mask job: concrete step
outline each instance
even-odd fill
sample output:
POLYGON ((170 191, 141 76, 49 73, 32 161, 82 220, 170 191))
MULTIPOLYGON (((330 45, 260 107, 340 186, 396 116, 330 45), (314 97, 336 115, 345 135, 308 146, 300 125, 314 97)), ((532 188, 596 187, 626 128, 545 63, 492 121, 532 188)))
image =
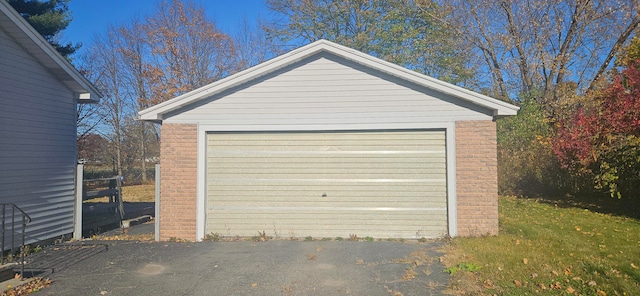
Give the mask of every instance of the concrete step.
POLYGON ((3 282, 14 278, 15 274, 14 269, 18 268, 19 267, 17 263, 5 263, 7 264, 0 265, 0 282, 3 282))

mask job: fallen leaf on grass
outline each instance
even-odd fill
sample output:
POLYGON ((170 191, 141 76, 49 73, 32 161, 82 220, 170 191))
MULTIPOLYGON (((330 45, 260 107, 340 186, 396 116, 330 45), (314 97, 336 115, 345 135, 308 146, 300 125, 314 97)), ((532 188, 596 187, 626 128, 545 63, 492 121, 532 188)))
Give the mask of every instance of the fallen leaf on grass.
POLYGON ((565 291, 570 294, 571 294, 575 293, 575 289, 571 287, 568 287, 565 291))
POLYGON ((491 289, 495 287, 495 286, 491 280, 488 279, 483 282, 485 288, 491 289))
POLYGON ((527 265, 529 262, 530 261, 526 258, 523 258, 522 262, 523 260, 523 264, 527 265))
POLYGON ((571 269, 570 268, 566 268, 564 271, 565 276, 566 275, 570 275, 571 273, 571 269))
POLYGON ((515 280, 513 281, 516 287, 518 287, 522 286, 521 282, 517 280, 515 280))
POLYGON ((592 280, 588 282, 588 285, 591 286, 595 286, 598 284, 594 281, 592 280))
POLYGON ((631 263, 630 265, 633 269, 637 269, 640 268, 633 263, 631 263))
POLYGON ((607 294, 606 292, 601 290, 597 290, 597 295, 602 296, 606 296, 607 294))

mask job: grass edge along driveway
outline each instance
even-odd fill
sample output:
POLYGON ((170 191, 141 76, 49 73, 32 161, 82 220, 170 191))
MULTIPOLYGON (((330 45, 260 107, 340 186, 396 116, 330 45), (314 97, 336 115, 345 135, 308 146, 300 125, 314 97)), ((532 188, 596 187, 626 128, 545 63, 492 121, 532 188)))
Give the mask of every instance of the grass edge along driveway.
POLYGON ((511 197, 500 197, 499 235, 494 237, 468 238, 454 238, 444 251, 446 255, 441 259, 452 276, 450 290, 453 294, 476 295, 632 295, 640 295, 640 220, 598 213, 574 207, 564 208, 541 200, 511 197))

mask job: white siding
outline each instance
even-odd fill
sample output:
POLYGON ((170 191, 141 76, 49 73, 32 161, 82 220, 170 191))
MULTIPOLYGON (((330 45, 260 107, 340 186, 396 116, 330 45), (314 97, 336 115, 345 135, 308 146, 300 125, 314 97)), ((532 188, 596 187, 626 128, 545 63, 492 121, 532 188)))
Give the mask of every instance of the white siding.
POLYGON ((192 105, 187 109, 180 109, 165 116, 164 123, 195 123, 210 126, 217 130, 281 130, 285 129, 308 130, 343 130, 382 126, 391 127, 446 122, 452 122, 458 120, 491 120, 493 116, 489 112, 470 103, 405 82, 397 78, 371 69, 355 63, 326 54, 320 54, 309 59, 304 60, 249 83, 214 96, 192 105))
POLYGON ((347 237, 351 234, 381 238, 405 238, 440 237, 447 234, 446 164, 444 131, 395 131, 389 132, 273 133, 213 133, 208 135, 207 161, 208 175, 207 233, 218 233, 225 235, 255 236, 261 230, 273 236, 347 237))
POLYGON ((33 218, 33 222, 27 226, 27 235, 28 243, 38 241, 73 232, 74 176, 76 156, 75 100, 72 92, 68 89, 3 31, 0 29, 0 203, 14 203, 23 209, 33 218))

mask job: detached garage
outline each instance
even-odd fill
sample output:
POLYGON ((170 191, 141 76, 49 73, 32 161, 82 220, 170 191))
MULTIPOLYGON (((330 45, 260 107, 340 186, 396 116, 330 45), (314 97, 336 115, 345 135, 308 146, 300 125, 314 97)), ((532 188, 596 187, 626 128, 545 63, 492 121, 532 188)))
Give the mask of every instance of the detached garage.
POLYGON ((273 237, 347 237, 352 234, 377 238, 410 238, 498 234, 496 135, 494 119, 501 116, 516 115, 518 107, 446 83, 325 40, 321 40, 224 79, 140 112, 141 119, 162 124, 159 219, 160 239, 175 237, 198 240, 211 233, 227 236, 254 236, 263 231, 273 237))

